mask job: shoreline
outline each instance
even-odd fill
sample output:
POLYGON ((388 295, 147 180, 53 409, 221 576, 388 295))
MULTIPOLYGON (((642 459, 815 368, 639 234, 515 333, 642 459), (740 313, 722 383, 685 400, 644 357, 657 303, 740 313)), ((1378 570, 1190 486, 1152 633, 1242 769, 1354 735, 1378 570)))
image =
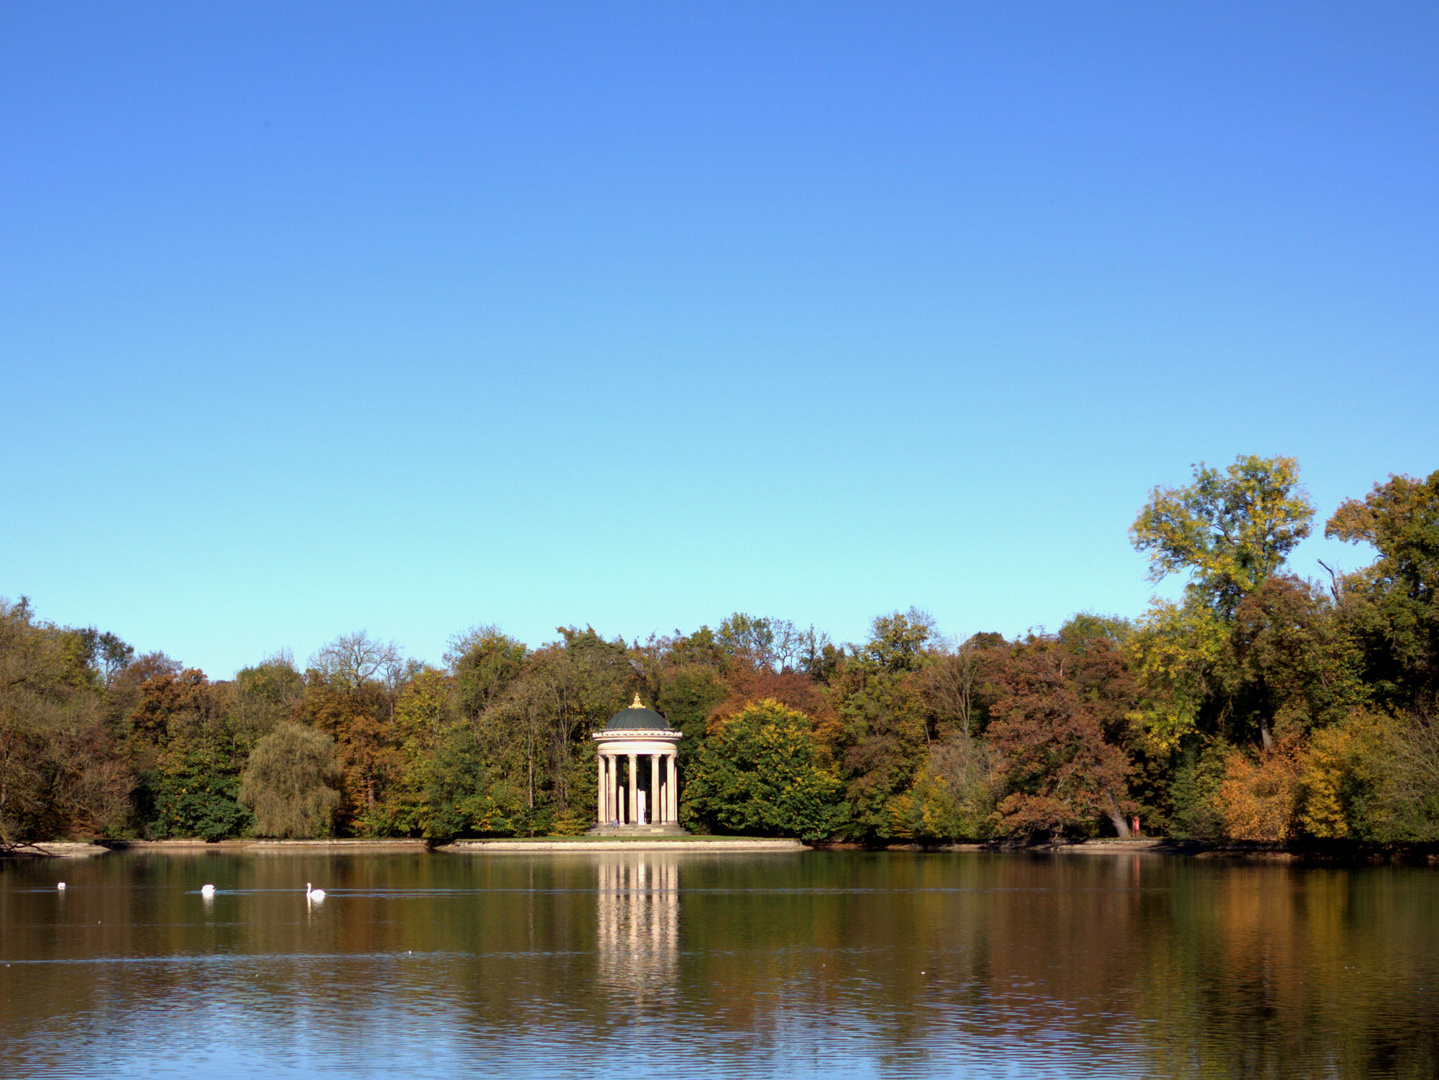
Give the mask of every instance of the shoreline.
POLYGON ((622 847, 627 850, 657 851, 724 852, 802 852, 810 850, 802 841, 796 839, 696 836, 687 837, 625 838, 607 837, 513 838, 486 840, 459 840, 434 848, 439 852, 462 855, 477 854, 484 855, 518 853, 594 852, 609 847, 622 847))
POLYGON ((45 841, 0 851, 0 859, 92 858, 114 853, 144 853, 186 856, 212 854, 245 855, 327 854, 480 854, 590 852, 617 848, 630 851, 702 851, 714 853, 804 852, 810 849, 798 839, 709 836, 659 837, 563 837, 465 839, 436 844, 422 838, 239 839, 215 841, 195 839, 100 841, 45 841))
POLYGON ((265 839, 255 838, 212 841, 195 838, 161 840, 48 841, 25 845, 0 853, 0 858, 91 858, 113 853, 158 853, 174 855, 231 854, 281 854, 302 852, 368 854, 385 853, 427 853, 432 845, 425 839, 394 838, 265 839))
POLYGON ((44 841, 0 850, 0 861, 50 858, 81 859, 116 853, 153 853, 181 856, 211 854, 274 856, 306 853, 331 855, 410 854, 483 855, 596 852, 601 850, 706 852, 713 853, 799 853, 812 850, 933 854, 981 853, 1006 855, 1157 856, 1256 862, 1281 862, 1301 866, 1378 866, 1439 867, 1439 842, 1386 844, 1347 840, 1313 840, 1293 843, 1249 841, 1204 841, 1146 837, 1129 839, 1105 838, 1055 844, 1020 844, 997 842, 967 842, 932 844, 905 842, 873 845, 844 841, 806 843, 797 839, 694 835, 662 837, 569 836, 462 839, 440 843, 412 838, 245 839, 207 841, 202 839, 95 841, 44 841))
POLYGON ((819 842, 812 845, 816 850, 907 851, 918 853, 982 853, 1012 855, 1081 855, 1088 856, 1143 855, 1215 860, 1286 862, 1301 865, 1362 865, 1439 866, 1439 842, 1382 843, 1339 839, 1288 842, 1183 840, 1159 837, 1122 838, 1112 837, 1059 843, 963 842, 941 844, 899 843, 871 845, 855 842, 819 842))

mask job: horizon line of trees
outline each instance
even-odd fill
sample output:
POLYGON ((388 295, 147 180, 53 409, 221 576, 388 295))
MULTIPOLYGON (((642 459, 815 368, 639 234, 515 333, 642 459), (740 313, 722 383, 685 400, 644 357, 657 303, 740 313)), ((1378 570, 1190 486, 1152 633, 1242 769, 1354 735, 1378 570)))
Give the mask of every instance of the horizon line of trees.
POLYGON ((113 634, 44 623, 25 600, 0 603, 0 846, 67 837, 418 836, 577 834, 593 823, 596 760, 591 735, 638 692, 680 731, 681 820, 693 830, 880 842, 1116 835, 1144 832, 1190 838, 1264 840, 1347 837, 1382 842, 1439 841, 1439 471, 1422 480, 1397 475, 1338 507, 1324 535, 1373 547, 1370 566, 1315 582, 1288 572, 1287 557, 1312 530, 1314 513, 1292 458, 1242 456, 1224 470, 1196 465, 1189 485, 1154 489, 1130 530, 1131 543, 1150 558, 1152 581, 1183 574, 1182 598, 1156 601, 1138 618, 1078 613, 1054 633, 940 639, 930 616, 915 609, 878 616, 865 643, 843 645, 785 620, 735 613, 713 628, 630 643, 571 626, 535 649, 488 625, 455 636, 440 668, 421 663, 363 632, 337 637, 300 668, 283 652, 219 682, 158 652, 141 656, 113 634))

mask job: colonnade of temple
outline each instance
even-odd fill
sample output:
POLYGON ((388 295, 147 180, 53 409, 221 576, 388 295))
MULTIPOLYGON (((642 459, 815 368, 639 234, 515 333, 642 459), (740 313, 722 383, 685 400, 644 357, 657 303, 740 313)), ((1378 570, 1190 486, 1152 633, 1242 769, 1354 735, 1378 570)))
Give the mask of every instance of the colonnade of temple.
POLYGON ((624 753, 608 751, 601 745, 598 755, 598 818, 603 823, 638 825, 676 824, 678 820, 678 791, 676 753, 673 749, 662 753, 624 753), (646 773, 649 784, 642 785, 646 773))

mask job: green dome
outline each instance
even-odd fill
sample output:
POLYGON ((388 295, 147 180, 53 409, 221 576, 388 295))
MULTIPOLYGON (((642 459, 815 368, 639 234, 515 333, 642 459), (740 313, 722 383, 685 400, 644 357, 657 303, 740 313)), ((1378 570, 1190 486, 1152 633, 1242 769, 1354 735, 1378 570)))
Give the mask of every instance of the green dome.
POLYGON ((637 693, 631 706, 615 714, 605 726, 605 731, 642 730, 672 730, 666 719, 659 713, 643 706, 637 693))

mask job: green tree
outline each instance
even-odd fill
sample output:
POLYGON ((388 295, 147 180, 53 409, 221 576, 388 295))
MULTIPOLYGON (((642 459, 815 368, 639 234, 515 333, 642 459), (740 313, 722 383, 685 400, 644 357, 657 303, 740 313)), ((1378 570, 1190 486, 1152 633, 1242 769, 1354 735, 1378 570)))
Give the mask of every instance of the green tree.
POLYGON ((400 695, 395 709, 394 734, 398 762, 395 775, 387 789, 379 813, 387 822, 387 831, 410 835, 428 835, 427 824, 430 816, 426 796, 436 762, 436 754, 446 731, 455 721, 453 680, 441 671, 426 669, 409 681, 400 695))
POLYGON ((562 642, 537 650, 526 670, 496 711, 497 718, 509 729, 511 746, 521 754, 515 779, 524 785, 527 832, 576 832, 591 823, 596 791, 595 747, 589 735, 623 707, 639 684, 638 674, 622 641, 607 642, 588 628, 585 632, 566 631, 562 642))
POLYGON ((250 815, 239 800, 238 758, 222 740, 204 737, 192 738, 179 738, 166 749, 149 778, 154 810, 150 835, 216 840, 240 835, 250 824, 250 815))
POLYGON ((1392 476, 1361 501, 1352 499, 1342 504, 1326 524, 1325 535, 1350 542, 1371 544, 1379 554, 1373 565, 1344 579, 1340 593, 1347 620, 1365 647, 1366 675, 1381 696, 1399 708, 1412 708, 1439 688, 1439 474, 1438 470, 1422 481, 1406 476, 1392 476))
POLYGON ((1420 706, 1401 719, 1390 718, 1382 727, 1379 738, 1368 740, 1361 748, 1374 781, 1356 822, 1360 834, 1381 841, 1439 842, 1439 721, 1431 707, 1420 706))
POLYGON ((93 626, 77 631, 87 664, 100 672, 104 685, 108 687, 115 675, 129 664, 134 657, 134 648, 112 633, 99 631, 93 626))
POLYGON ((286 722, 260 740, 252 753, 238 788, 238 799, 254 814, 254 829, 257 835, 284 838, 308 838, 329 836, 340 801, 341 769, 336 759, 334 739, 312 727, 286 722))
POLYGON ((830 758, 838 765, 845 787, 845 799, 850 811, 848 834, 865 840, 912 837, 915 812, 908 794, 926 758, 928 721, 917 673, 905 670, 891 670, 870 658, 847 663, 833 679, 829 690, 839 713, 836 721, 821 726, 821 742, 830 758))
POLYGON ((919 669, 928 658, 924 647, 935 635, 934 619, 927 613, 911 607, 907 613, 896 612, 878 617, 873 621, 870 639, 862 648, 862 655, 887 671, 892 673, 919 669))
POLYGON ((424 773, 420 825, 423 836, 434 838, 483 835, 508 836, 528 832, 530 820, 526 804, 526 793, 521 774, 506 765, 511 765, 503 732, 493 727, 458 724, 445 728, 424 773))
POLYGON ((1225 699, 1224 734, 1235 742, 1253 741, 1256 731, 1265 750, 1273 749, 1275 728, 1282 734, 1335 723, 1367 703, 1368 693, 1360 679, 1360 657, 1349 637, 1341 629, 1329 600, 1313 585, 1293 576, 1274 574, 1240 602, 1232 620, 1228 642, 1217 669, 1219 688, 1225 699))
POLYGON ((1286 457, 1241 456, 1223 472, 1200 464, 1194 467, 1194 483, 1182 488, 1156 488, 1131 528, 1132 544, 1151 559, 1150 578, 1156 582, 1177 571, 1191 574, 1187 595, 1228 618, 1241 600, 1281 566, 1292 549, 1309 534, 1314 509, 1299 482, 1297 462, 1286 457))
POLYGON ((917 838, 928 840, 977 840, 991 837, 995 827, 996 797, 1002 778, 997 757, 987 740, 964 735, 959 729, 932 743, 907 803, 913 816, 907 831, 917 838))
POLYGON ((1103 616, 1088 611, 1072 615, 1061 627, 1057 635, 1059 642, 1075 651, 1081 650, 1086 642, 1101 638, 1106 639, 1113 648, 1121 648, 1133 637, 1136 627, 1132 620, 1117 615, 1103 616))
POLYGON ((1156 600, 1131 631, 1114 637, 1137 678, 1137 697, 1129 716, 1136 736, 1130 747, 1136 771, 1132 779, 1148 817, 1174 820, 1174 770, 1187 760, 1190 778, 1207 740, 1221 736, 1273 745, 1273 697, 1257 669, 1280 656, 1272 637, 1261 632, 1265 611, 1281 598, 1274 587, 1246 606, 1246 601, 1280 571, 1288 554, 1309 532, 1313 509, 1299 482, 1297 462, 1285 457, 1265 458, 1241 455, 1225 471, 1195 465, 1193 483, 1183 488, 1156 488, 1130 530, 1134 548, 1149 555, 1151 581, 1177 572, 1189 574, 1182 603, 1156 600))
POLYGON ((237 739, 247 752, 262 738, 291 717, 304 694, 305 685, 303 676, 296 670, 288 653, 282 652, 255 665, 238 671, 231 687, 230 712, 237 739))
POLYGON ((453 639, 445 658, 451 672, 459 706, 470 717, 477 717, 489 706, 498 701, 521 674, 529 650, 524 644, 505 634, 497 626, 489 625, 473 629, 453 639))
POLYGON ((868 840, 883 838, 912 838, 920 816, 910 792, 926 759, 933 732, 933 713, 925 707, 934 703, 935 680, 924 670, 937 661, 937 654, 927 647, 934 634, 933 619, 912 608, 908 613, 896 612, 875 618, 870 638, 829 676, 827 692, 835 716, 820 718, 818 739, 828 758, 835 763, 844 782, 849 835, 868 840))
POLYGON ((656 707, 674 728, 683 734, 678 750, 681 764, 687 764, 697 749, 706 732, 707 721, 712 713, 728 696, 727 686, 715 669, 698 663, 683 663, 677 666, 664 668, 660 673, 656 707))
POLYGON ((707 737, 691 768, 681 807, 682 820, 689 825, 701 825, 727 832, 798 836, 813 840, 833 834, 843 821, 842 785, 838 777, 823 766, 816 751, 810 718, 771 699, 754 704, 726 720, 720 730, 707 737))
POLYGON ((735 659, 754 666, 774 666, 776 659, 775 649, 776 633, 775 620, 736 612, 724 620, 715 636, 715 640, 727 658, 735 659))
POLYGON ((140 782, 136 791, 136 805, 142 831, 150 837, 203 837, 210 840, 240 833, 249 817, 237 801, 238 777, 245 759, 228 714, 228 695, 225 689, 211 684, 203 672, 192 668, 176 673, 166 669, 141 684, 138 702, 128 719, 127 750, 140 782))

